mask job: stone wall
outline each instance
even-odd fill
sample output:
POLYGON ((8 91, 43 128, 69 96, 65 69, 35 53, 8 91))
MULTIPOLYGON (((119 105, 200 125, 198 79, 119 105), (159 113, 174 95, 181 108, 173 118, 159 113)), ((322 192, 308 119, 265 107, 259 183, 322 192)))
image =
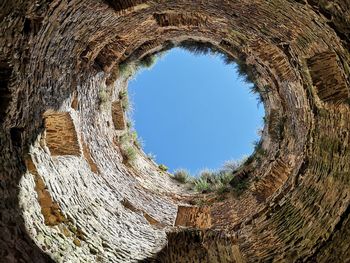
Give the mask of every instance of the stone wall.
POLYGON ((349 6, 346 0, 326 1, 307 0, 171 1, 119 1, 115 0, 29 1, 4 0, 1 4, 0 23, 0 262, 178 262, 349 262, 350 187, 349 146, 350 131, 349 80, 350 69, 349 40, 349 6), (229 60, 237 59, 253 78, 261 94, 266 112, 266 123, 258 149, 238 175, 248 182, 246 190, 239 194, 193 193, 163 172, 132 143, 135 155, 132 166, 123 162, 121 143, 114 140, 126 130, 124 113, 118 97, 127 87, 128 77, 121 74, 120 66, 184 42, 213 47, 226 53, 229 60), (100 92, 108 90, 108 96, 102 108, 100 92))

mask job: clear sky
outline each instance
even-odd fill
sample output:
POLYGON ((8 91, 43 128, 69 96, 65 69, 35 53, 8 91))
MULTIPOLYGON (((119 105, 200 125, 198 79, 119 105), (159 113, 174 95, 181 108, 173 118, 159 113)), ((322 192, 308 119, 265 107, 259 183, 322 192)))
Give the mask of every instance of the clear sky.
POLYGON ((130 101, 133 105, 132 119, 134 120, 134 127, 144 142, 144 152, 156 154, 156 162, 168 166, 171 172, 178 168, 184 168, 195 174, 204 168, 217 169, 221 167, 225 161, 235 159, 237 160, 253 152, 253 141, 258 139, 257 130, 263 126, 264 109, 262 104, 258 106, 256 97, 249 92, 249 85, 245 83, 238 77, 234 65, 225 65, 219 57, 208 55, 195 55, 178 48, 171 50, 150 69, 140 71, 129 84, 130 101))

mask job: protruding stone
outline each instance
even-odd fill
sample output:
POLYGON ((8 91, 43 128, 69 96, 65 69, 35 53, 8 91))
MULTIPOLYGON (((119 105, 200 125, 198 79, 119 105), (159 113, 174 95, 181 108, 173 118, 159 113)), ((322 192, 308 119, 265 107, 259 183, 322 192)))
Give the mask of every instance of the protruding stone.
POLYGON ((349 100, 350 96, 350 90, 346 82, 345 77, 342 72, 340 68, 341 66, 336 54, 337 53, 329 51, 331 52, 324 52, 316 55, 308 59, 307 62, 313 82, 313 84, 317 89, 317 93, 320 99, 325 102, 332 103, 337 105, 345 102, 349 100))
POLYGON ((54 156, 71 155, 80 156, 81 154, 80 144, 79 143, 78 138, 73 121, 69 113, 67 112, 48 112, 44 114, 45 120, 45 134, 46 144, 50 150, 51 155, 54 156))
POLYGON ((211 224, 211 222, 210 207, 205 207, 185 206, 179 206, 178 209, 177 218, 176 216, 175 226, 179 226, 194 227, 202 229, 209 228, 210 228, 211 224))
POLYGON ((125 130, 126 128, 126 124, 125 115, 123 107, 122 100, 119 100, 112 103, 112 119, 116 130, 125 130))

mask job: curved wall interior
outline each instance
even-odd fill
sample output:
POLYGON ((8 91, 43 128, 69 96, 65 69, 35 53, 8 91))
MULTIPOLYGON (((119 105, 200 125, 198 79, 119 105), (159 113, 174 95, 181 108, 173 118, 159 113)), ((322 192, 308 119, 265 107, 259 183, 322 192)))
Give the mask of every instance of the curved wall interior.
POLYGON ((350 7, 347 0, 324 1, 318 0, 238 0, 192 1, 124 0, 18 1, 2 0, 0 18, 0 197, 0 262, 228 262, 350 262, 350 82, 350 7), (266 122, 262 137, 261 149, 242 170, 251 180, 249 187, 242 195, 217 198, 213 195, 192 193, 162 170, 135 146, 137 156, 130 162, 120 140, 126 128, 125 112, 120 94, 127 89, 127 76, 121 72, 121 66, 187 41, 200 45, 205 43, 246 65, 252 75, 263 99, 266 112, 266 122))

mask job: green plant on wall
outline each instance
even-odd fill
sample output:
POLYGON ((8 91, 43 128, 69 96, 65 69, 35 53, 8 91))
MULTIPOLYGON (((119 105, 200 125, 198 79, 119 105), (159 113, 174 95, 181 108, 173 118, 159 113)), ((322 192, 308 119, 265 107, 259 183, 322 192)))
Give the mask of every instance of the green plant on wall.
POLYGON ((135 144, 135 136, 133 135, 128 131, 120 137, 119 138, 119 142, 120 148, 123 158, 124 162, 128 164, 133 165, 135 161, 137 158, 137 150, 135 144))
POLYGON ((131 109, 130 103, 127 91, 125 90, 123 90, 119 92, 118 97, 122 104, 122 107, 124 111, 130 111, 131 109))
POLYGON ((119 73, 122 77, 127 78, 129 78, 134 75, 137 71, 137 65, 134 63, 123 62, 119 64, 119 73))
POLYGON ((188 171, 184 169, 179 169, 174 172, 173 177, 174 179, 181 183, 187 183, 190 179, 190 175, 188 171))
POLYGON ((158 57, 157 55, 152 54, 144 56, 141 60, 140 59, 138 64, 140 68, 150 68, 154 66, 157 61, 158 57))
POLYGON ((152 153, 148 153, 147 156, 148 159, 154 161, 156 160, 156 155, 152 153))
POLYGON ((244 191, 248 189, 250 181, 249 180, 247 177, 242 178, 237 176, 230 181, 230 184, 232 188, 233 193, 238 196, 242 194, 244 191))
POLYGON ((165 172, 168 171, 168 167, 166 165, 162 164, 161 163, 158 167, 160 170, 165 172))
POLYGON ((176 170, 171 177, 181 183, 187 184, 191 188, 188 190, 193 190, 200 193, 215 193, 220 196, 220 200, 230 193, 237 197, 241 195, 244 191, 248 189, 251 181, 248 173, 243 173, 244 176, 236 176, 241 173, 243 165, 246 165, 248 158, 244 157, 240 160, 235 160, 227 161, 221 169, 212 171, 207 169, 200 171, 196 177, 192 176, 187 170, 183 169, 176 170))
POLYGON ((131 165, 134 163, 137 158, 137 152, 135 148, 129 145, 125 145, 121 147, 122 155, 124 159, 125 162, 131 165))
POLYGON ((202 178, 201 178, 197 180, 196 180, 194 184, 194 190, 201 193, 207 193, 211 191, 211 186, 206 179, 202 178))
POLYGON ((99 107, 100 110, 102 110, 106 107, 109 100, 109 97, 107 91, 103 88, 101 88, 98 93, 99 107))
POLYGON ((138 59, 130 61, 124 61, 119 64, 119 74, 123 77, 127 79, 130 78, 136 74, 140 69, 145 68, 151 68, 157 61, 159 57, 164 56, 162 55, 166 52, 160 52, 156 54, 148 54, 143 57, 140 59, 138 59))

